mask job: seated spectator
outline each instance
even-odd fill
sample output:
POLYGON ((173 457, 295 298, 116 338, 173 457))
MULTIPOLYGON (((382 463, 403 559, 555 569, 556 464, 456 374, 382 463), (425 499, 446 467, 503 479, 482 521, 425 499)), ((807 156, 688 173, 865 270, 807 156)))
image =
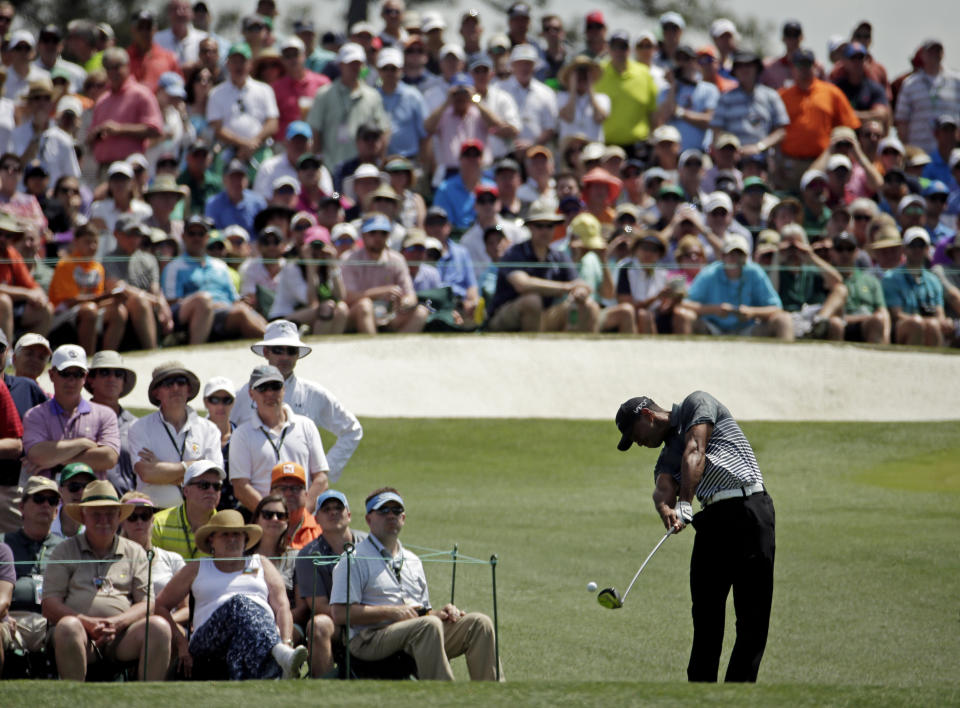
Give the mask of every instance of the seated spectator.
POLYGON ((209 239, 210 224, 208 219, 192 218, 185 232, 184 247, 185 253, 172 261, 163 271, 163 292, 170 304, 176 327, 188 330, 191 344, 206 342, 211 337, 222 339, 241 337, 249 338, 262 336, 266 323, 263 317, 240 299, 232 280, 228 268, 224 262, 206 255, 206 246, 209 239))
POLYGON ((952 322, 945 316, 943 287, 939 278, 926 268, 927 253, 931 243, 926 229, 916 226, 907 229, 903 235, 905 260, 903 264, 885 272, 882 281, 884 298, 889 309, 893 325, 893 341, 898 344, 921 345, 938 347, 943 345, 945 336, 952 336, 954 327, 952 322))
POLYGON ((52 476, 56 467, 74 462, 82 462, 90 465, 97 474, 102 476, 117 463, 119 451, 119 436, 116 415, 106 406, 86 401, 81 395, 88 368, 84 350, 76 345, 61 345, 53 354, 49 375, 54 387, 54 394, 49 402, 33 407, 24 418, 24 430, 23 445, 26 461, 21 472, 21 481, 32 475, 52 476))
POLYGON ((722 259, 703 268, 690 287, 682 305, 698 316, 686 331, 678 332, 688 334, 694 331, 712 334, 733 334, 751 336, 772 336, 788 342, 795 339, 790 315, 783 310, 779 296, 761 267, 748 261, 750 248, 746 238, 734 234, 725 239, 722 259))
POLYGON ((252 512, 262 498, 270 492, 273 467, 281 461, 299 464, 306 472, 308 482, 308 506, 312 506, 318 496, 327 486, 329 467, 316 423, 305 416, 296 414, 284 400, 285 381, 282 373, 274 366, 260 365, 252 371, 249 381, 250 396, 256 408, 255 414, 236 428, 231 439, 229 458, 232 484, 237 500, 252 512))
POLYGON ((236 425, 229 419, 236 399, 236 391, 233 382, 225 377, 213 377, 205 383, 203 390, 203 399, 204 405, 207 410, 207 419, 216 425, 221 434, 221 450, 224 461, 224 470, 226 474, 217 509, 230 508, 239 508, 239 504, 235 498, 229 478, 229 443, 236 425))
POLYGON ((502 224, 494 224, 484 228, 482 235, 485 255, 488 260, 486 269, 479 277, 480 291, 485 303, 492 302, 495 292, 499 268, 498 264, 509 247, 510 243, 505 235, 502 224))
POLYGON ((556 181, 554 177, 554 161, 550 149, 542 145, 533 145, 524 152, 524 167, 528 179, 517 189, 517 198, 522 204, 518 216, 526 214, 534 202, 549 206, 558 205, 556 189, 556 181))
POLYGON ((402 254, 407 263, 414 289, 418 295, 423 292, 442 288, 441 277, 435 266, 427 261, 427 236, 421 229, 411 229, 404 238, 401 249, 402 254))
POLYGON ((474 201, 476 187, 481 184, 493 184, 483 174, 481 161, 485 145, 481 141, 470 139, 462 142, 459 148, 459 171, 441 182, 434 196, 433 206, 444 208, 454 229, 460 234, 471 226, 476 218, 474 201))
POLYGON ((173 175, 158 175, 144 192, 144 199, 152 209, 152 214, 145 222, 147 226, 160 229, 166 234, 178 241, 182 241, 184 226, 184 220, 174 215, 183 212, 182 201, 186 194, 186 190, 177 183, 173 175))
POLYGON ((41 612, 43 560, 63 539, 49 531, 61 499, 56 482, 42 477, 30 477, 26 483, 18 506, 22 516, 22 525, 0 536, 0 541, 9 547, 15 565, 9 569, 14 577, 12 590, 9 596, 8 615, 0 626, 0 658, 6 652, 16 651, 30 653, 42 651, 46 647, 47 623, 41 612))
MULTIPOLYGON (((157 596, 174 575, 186 565, 181 554, 157 547, 153 547, 152 539, 153 517, 160 510, 154 506, 152 500, 142 492, 130 491, 121 497, 121 503, 133 505, 134 510, 121 524, 121 535, 137 543, 146 551, 153 551, 152 568, 152 591, 157 596)), ((176 614, 178 623, 185 625, 189 622, 189 611, 185 601, 176 614)))
POLYGON ((837 341, 844 339, 844 331, 840 324, 840 319, 847 293, 842 277, 836 269, 811 248, 807 235, 802 227, 792 224, 780 230, 782 240, 780 245, 782 269, 779 274, 778 293, 784 310, 793 314, 795 338, 807 337, 826 338, 837 341))
POLYGON ((276 180, 282 177, 292 178, 298 180, 303 167, 300 162, 308 155, 314 156, 317 168, 316 182, 321 192, 328 194, 333 191, 333 182, 330 172, 312 152, 312 132, 309 124, 301 120, 296 120, 289 123, 285 129, 284 151, 265 160, 258 169, 254 183, 253 190, 267 201, 271 200, 276 180))
POLYGON ((248 188, 247 168, 241 161, 234 159, 229 162, 223 176, 223 191, 209 198, 206 203, 204 214, 211 219, 213 228, 222 229, 234 224, 240 225, 249 233, 255 233, 254 222, 255 216, 266 207, 266 199, 248 188))
POLYGON ((120 441, 120 445, 117 464, 106 472, 105 478, 112 483, 119 494, 122 488, 124 494, 128 491, 135 489, 137 479, 133 469, 133 454, 128 439, 130 426, 138 419, 131 411, 124 408, 119 401, 130 393, 136 385, 136 373, 125 364, 121 356, 115 351, 106 350, 98 352, 92 357, 85 385, 86 390, 92 394, 91 401, 110 408, 116 414, 120 441))
MULTIPOLYGON (((268 227, 259 234, 257 241, 259 255, 248 259, 240 265, 241 286, 240 293, 249 304, 259 305, 259 293, 261 289, 272 292, 277 292, 279 275, 286 264, 286 260, 283 255, 286 244, 284 235, 281 230, 274 227, 268 227)), ((269 314, 268 309, 261 314, 269 314)))
POLYGON ((107 170, 107 190, 106 197, 93 202, 90 211, 90 222, 105 232, 99 243, 98 258, 114 250, 117 245, 113 236, 117 221, 121 215, 131 215, 139 221, 146 221, 152 214, 152 210, 147 203, 138 198, 134 190, 134 172, 130 165, 125 162, 113 162, 107 170))
POLYGON ((610 267, 608 245, 602 234, 602 227, 596 217, 590 214, 578 214, 571 222, 569 227, 572 237, 569 247, 577 261, 579 278, 590 286, 594 298, 601 308, 597 330, 601 332, 612 331, 623 333, 636 333, 636 319, 634 309, 628 304, 615 302, 615 285, 610 267))
POLYGON ((856 132, 845 126, 838 126, 831 131, 829 147, 811 164, 811 169, 824 171, 829 174, 836 170, 836 165, 844 165, 848 171, 848 181, 835 183, 831 180, 829 206, 844 202, 848 203, 858 197, 870 197, 880 189, 883 183, 883 177, 861 147, 856 132))
POLYGON ((222 467, 213 461, 200 459, 190 464, 187 468, 183 478, 181 503, 155 512, 151 533, 152 545, 176 553, 185 559, 193 559, 207 554, 198 547, 195 537, 196 531, 209 521, 217 509, 221 498, 221 492, 226 475, 222 467))
POLYGON ((930 153, 931 162, 924 168, 923 177, 929 180, 935 180, 950 185, 957 185, 951 173, 950 160, 952 152, 960 145, 957 132, 960 120, 957 116, 948 114, 937 116, 934 126, 934 133, 937 149, 930 153))
MULTIPOLYGON (((502 219, 499 188, 481 183, 474 189, 476 218, 472 226, 464 232, 459 242, 467 251, 478 279, 492 262, 488 251, 485 237, 487 230, 496 227, 504 238, 506 247, 525 240, 527 236, 525 229, 518 225, 511 219, 502 219)), ((438 223, 438 228, 449 228, 445 209, 432 206, 428 212, 426 221, 429 226, 433 220, 438 223)), ((498 172, 498 181, 502 181, 502 176, 498 172)))
POLYGON ((43 373, 51 359, 53 353, 48 340, 41 335, 33 332, 28 332, 21 336, 15 344, 13 356, 14 375, 31 379, 36 382, 43 373))
MULTIPOLYGON (((22 376, 9 375, 4 369, 0 378, 7 388, 17 411, 17 418, 21 420, 27 411, 34 406, 46 401, 47 397, 34 379, 22 376)), ((5 332, 0 328, 0 362, 6 363, 9 346, 5 332)), ((4 470, 0 477, 6 474, 6 465, 12 463, 0 463, 0 470, 4 470)), ((19 479, 19 462, 17 462, 16 475, 19 479)), ((20 458, 11 452, 11 457, 20 458)), ((1 481, 0 486, 4 486, 1 481)))
POLYGON ((596 167, 587 172, 582 178, 583 190, 582 197, 586 212, 591 214, 599 220, 601 224, 609 225, 614 222, 615 212, 613 207, 622 189, 622 183, 620 179, 612 175, 601 167, 596 167))
POLYGON ((695 236, 700 240, 709 261, 716 260, 716 253, 722 250, 722 243, 718 243, 717 235, 705 225, 701 212, 689 205, 682 202, 681 189, 673 185, 666 185, 660 189, 658 196, 658 205, 663 216, 654 226, 654 230, 658 230, 665 216, 670 215, 669 221, 659 231, 659 236, 666 246, 666 263, 674 262, 674 254, 681 239, 686 236, 695 236))
POLYGON ((743 190, 743 174, 738 168, 742 156, 741 151, 741 144, 738 137, 731 133, 719 132, 714 138, 710 153, 714 164, 702 174, 701 187, 704 192, 709 193, 717 190, 716 183, 719 176, 732 176, 739 190, 743 190))
POLYGON ((384 168, 390 185, 400 198, 399 222, 406 228, 423 228, 426 211, 426 206, 423 197, 413 189, 416 181, 416 171, 413 163, 405 158, 401 157, 395 157, 388 159, 384 168))
MULTIPOLYGON (((668 273, 668 285, 677 281, 678 277, 682 277, 685 284, 688 288, 707 261, 704 248, 697 236, 690 235, 680 238, 673 256, 676 263, 676 268, 668 273)), ((675 289, 679 291, 679 285, 673 285, 675 289)))
POLYGON ((654 231, 638 232, 631 245, 631 258, 620 264, 618 269, 617 298, 619 302, 629 304, 636 320, 637 331, 642 334, 668 333, 673 331, 671 320, 673 316, 672 305, 664 299, 670 294, 666 269, 657 267, 658 263, 665 257, 666 247, 661 237, 654 231))
POLYGON ((952 337, 952 344, 955 345, 960 337, 960 240, 956 235, 951 242, 947 244, 944 253, 949 260, 946 266, 939 264, 933 266, 932 271, 939 278, 944 289, 945 310, 947 315, 954 323, 954 331, 952 337))
POLYGON ((51 326, 53 330, 67 324, 75 326, 77 340, 89 357, 97 350, 97 340, 102 328, 102 339, 103 349, 117 350, 126 330, 128 312, 124 303, 126 298, 122 291, 105 291, 105 269, 96 259, 100 235, 92 225, 86 224, 77 229, 68 254, 62 257, 56 266, 50 288, 50 301, 55 309, 51 326))
POLYGON ((404 502, 394 488, 381 488, 366 499, 366 518, 371 534, 356 547, 356 558, 349 567, 342 559, 334 569, 330 600, 333 618, 338 625, 345 622, 347 602, 350 606, 351 623, 348 650, 360 659, 371 661, 387 657, 402 648, 411 653, 416 661, 418 677, 422 680, 453 680, 454 676, 448 659, 466 653, 468 670, 472 680, 504 680, 502 669, 495 661, 493 625, 488 616, 477 613, 465 613, 450 603, 438 610, 432 609, 422 564, 419 558, 400 544, 398 537, 405 523, 404 502), (389 578, 392 571, 399 575, 400 593, 396 590, 398 578, 389 578), (383 555, 392 563, 383 563, 383 555))
POLYGON ((140 545, 117 534, 120 524, 133 510, 132 505, 122 504, 108 481, 96 481, 87 485, 81 502, 66 506, 67 514, 85 527, 82 534, 65 540, 54 548, 44 571, 42 612, 49 624, 54 625, 53 642, 59 676, 64 679, 83 681, 87 675, 88 661, 98 656, 108 656, 122 662, 140 661, 139 678, 147 680, 163 680, 170 663, 171 630, 159 616, 146 617, 147 600, 152 593, 147 580, 148 563, 146 553, 140 545), (145 630, 147 621, 151 624, 148 639, 145 630))
POLYGON ((329 233, 323 226, 312 226, 307 230, 304 245, 303 261, 292 261, 285 264, 277 279, 276 297, 269 314, 271 321, 281 318, 309 326, 312 334, 342 334, 346 327, 349 310, 345 301, 346 293, 338 262, 337 250, 329 243, 329 233))
POLYGON ((857 266, 858 242, 851 234, 843 233, 833 238, 831 251, 832 263, 842 274, 847 292, 843 313, 834 315, 842 324, 844 333, 843 338, 848 341, 859 341, 879 344, 890 342, 890 319, 879 279, 857 266))
POLYGON ((871 224, 868 228, 869 249, 872 260, 872 267, 871 272, 882 281, 882 277, 886 272, 902 265, 904 253, 902 236, 894 220, 888 214, 880 214, 871 224))
POLYGON ((222 178, 211 169, 211 147, 202 140, 198 140, 187 150, 184 170, 177 176, 177 183, 188 188, 190 196, 189 214, 203 215, 207 201, 212 197, 220 193, 223 189, 222 178))
POLYGON ((276 569, 258 554, 243 558, 244 551, 251 549, 262 537, 262 529, 254 524, 244 524, 242 514, 233 510, 223 510, 197 531, 197 541, 201 550, 213 556, 196 563, 190 563, 174 576, 157 599, 157 614, 168 621, 175 638, 178 663, 185 676, 191 677, 195 660, 225 660, 230 680, 263 678, 298 678, 306 675, 308 654, 307 647, 292 647, 293 625, 282 577, 276 569), (179 630, 171 614, 191 592, 195 599, 194 630, 189 640, 179 630))
MULTIPOLYGON (((251 550, 269 561, 281 574, 289 605, 292 609, 295 600, 294 591, 294 570, 297 551, 289 547, 287 532, 291 526, 288 509, 281 495, 272 493, 261 499, 252 515, 252 521, 262 529, 263 533, 259 542, 251 550)), ((302 629, 294 622, 293 633, 295 642, 299 643, 303 635, 302 629)), ((319 535, 319 526, 316 531, 319 535)))
MULTIPOLYGON (((31 275, 22 257, 12 245, 17 236, 24 233, 24 226, 15 219, 0 211, 0 327, 10 340, 17 329, 25 329, 46 335, 49 330, 53 309, 46 294, 31 275)), ((0 158, 0 170, 4 167, 0 158)))
POLYGON ((511 265, 499 268, 495 296, 487 308, 488 323, 491 331, 562 331, 575 329, 589 332, 596 331, 600 308, 593 298, 590 286, 581 280, 567 257, 550 248, 554 226, 563 219, 553 211, 532 212, 525 222, 531 233, 531 238, 513 246, 503 255, 503 260, 511 265), (577 319, 572 320, 572 311, 577 319))
POLYGON ((270 493, 281 497, 288 515, 287 520, 287 527, 282 535, 282 540, 285 548, 299 550, 320 536, 322 531, 313 515, 306 506, 307 498, 306 473, 301 465, 291 462, 280 462, 271 471, 271 480, 270 493))
POLYGON ((942 243, 952 241, 956 233, 955 229, 949 227, 942 222, 949 194, 949 188, 943 183, 939 181, 932 181, 922 190, 926 208, 923 224, 930 236, 932 245, 936 248, 942 243))
POLYGON ((829 182, 826 174, 821 171, 812 169, 805 172, 800 180, 800 189, 803 206, 803 227, 818 235, 826 226, 831 214, 830 208, 826 205, 828 193, 829 182))
MULTIPOLYGON (((449 286, 458 300, 458 309, 466 321, 472 321, 478 300, 477 281, 470 254, 465 246, 452 240, 450 236, 451 230, 449 221, 432 218, 426 230, 428 238, 436 239, 441 247, 441 254, 434 264, 442 286, 449 286)), ((479 185, 476 192, 478 200, 484 190, 496 197, 496 188, 479 185)))
POLYGON ((416 296, 405 261, 400 254, 387 248, 386 241, 391 228, 390 220, 382 214, 370 214, 362 223, 363 247, 350 253, 344 260, 342 266, 343 283, 346 289, 346 301, 349 307, 348 327, 365 334, 375 334, 379 326, 402 332, 422 332, 427 316, 426 308, 416 302, 416 296))
POLYGON ((82 525, 66 514, 65 505, 80 501, 86 486, 97 479, 93 470, 89 465, 80 462, 65 464, 60 472, 58 483, 62 504, 52 523, 50 532, 58 537, 67 538, 77 535, 82 529, 82 525))

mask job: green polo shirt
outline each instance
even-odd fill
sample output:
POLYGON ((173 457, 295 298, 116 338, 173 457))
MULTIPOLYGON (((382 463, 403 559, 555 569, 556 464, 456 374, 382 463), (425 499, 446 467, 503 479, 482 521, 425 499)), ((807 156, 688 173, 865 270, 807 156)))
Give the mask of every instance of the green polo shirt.
POLYGON ((780 296, 784 310, 791 312, 798 311, 806 304, 819 304, 824 302, 826 294, 822 275, 816 266, 804 265, 798 270, 784 270, 780 272, 778 292, 780 296))
POLYGON ((324 163, 332 167, 356 156, 356 135, 358 127, 364 123, 376 123, 385 133, 390 131, 390 121, 384 110, 381 96, 377 90, 362 82, 351 92, 339 79, 319 89, 307 117, 307 121, 313 130, 322 136, 322 151, 324 163))
POLYGON ((604 136, 607 144, 628 145, 647 139, 650 131, 650 120, 656 108, 658 92, 653 78, 647 66, 633 60, 628 60, 624 73, 617 72, 609 61, 604 64, 601 76, 594 86, 595 92, 609 95, 611 102, 611 113, 604 122, 604 136))
POLYGON ((876 277, 859 269, 855 269, 845 276, 844 283, 848 290, 844 310, 845 314, 855 315, 872 314, 878 310, 886 307, 881 283, 876 277))
MULTIPOLYGON (((202 552, 197 549, 193 531, 191 529, 186 514, 185 507, 182 503, 180 506, 162 510, 155 514, 152 533, 152 545, 159 548, 178 553, 185 559, 210 556, 209 554, 202 552)), ((215 512, 211 510, 210 514, 211 518, 215 512)))

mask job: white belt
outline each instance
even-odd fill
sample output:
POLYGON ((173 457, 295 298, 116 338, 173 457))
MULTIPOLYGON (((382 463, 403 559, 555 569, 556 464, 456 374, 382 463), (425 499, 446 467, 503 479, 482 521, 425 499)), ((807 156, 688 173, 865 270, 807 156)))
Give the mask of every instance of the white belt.
POLYGON ((727 499, 748 497, 761 492, 766 491, 762 483, 757 483, 740 488, 718 491, 712 496, 701 502, 702 507, 706 507, 714 503, 727 499))

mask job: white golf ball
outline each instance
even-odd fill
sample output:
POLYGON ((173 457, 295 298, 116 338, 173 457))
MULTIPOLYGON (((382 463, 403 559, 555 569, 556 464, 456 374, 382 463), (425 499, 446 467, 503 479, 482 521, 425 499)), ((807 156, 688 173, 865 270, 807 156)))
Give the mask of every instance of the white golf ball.
POLYGON ((596 591, 598 587, 596 582, 592 581, 591 581, 587 584, 586 588, 588 592, 592 592, 596 591))

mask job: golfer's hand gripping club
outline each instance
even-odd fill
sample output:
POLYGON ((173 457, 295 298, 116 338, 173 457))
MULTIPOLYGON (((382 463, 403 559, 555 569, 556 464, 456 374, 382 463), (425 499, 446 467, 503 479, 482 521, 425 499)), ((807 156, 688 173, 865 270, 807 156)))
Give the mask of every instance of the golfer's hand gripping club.
POLYGON ((676 517, 676 521, 679 526, 674 526, 674 530, 678 532, 682 529, 693 521, 693 510, 691 502, 679 501, 674 510, 676 517))

